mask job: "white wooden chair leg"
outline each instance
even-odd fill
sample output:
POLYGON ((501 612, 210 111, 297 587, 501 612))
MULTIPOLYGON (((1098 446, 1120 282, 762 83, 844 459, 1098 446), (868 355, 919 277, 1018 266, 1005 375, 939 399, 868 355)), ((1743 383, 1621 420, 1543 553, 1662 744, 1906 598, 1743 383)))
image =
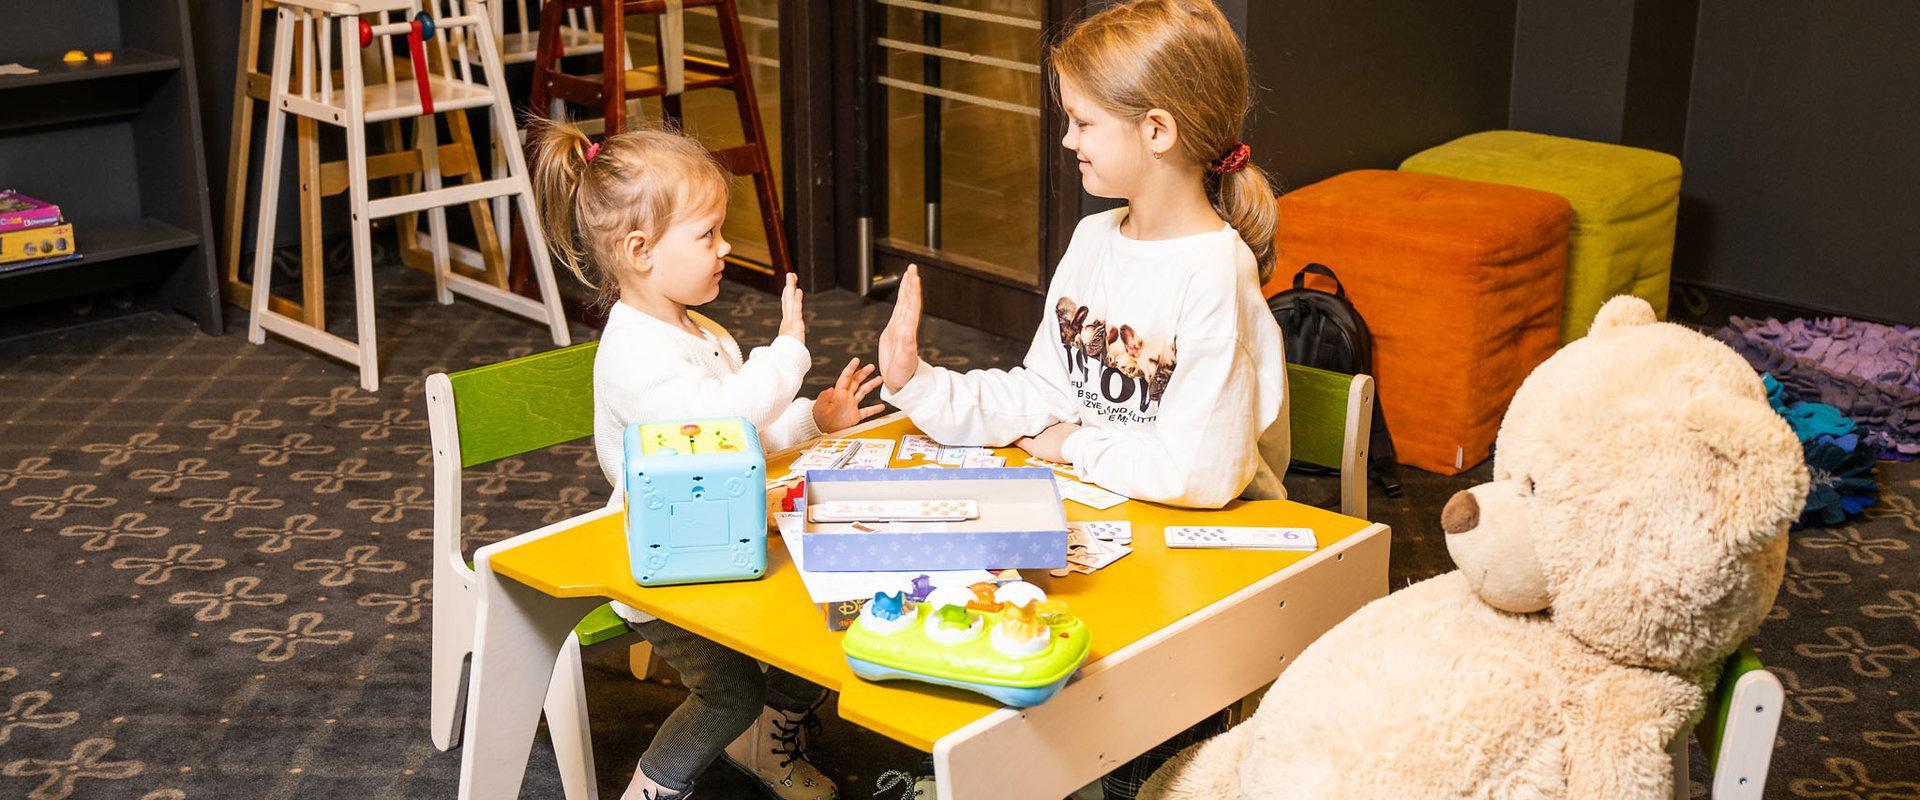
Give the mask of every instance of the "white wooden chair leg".
POLYGON ((281 164, 288 113, 282 103, 287 97, 293 44, 291 12, 283 8, 276 10, 276 27, 271 101, 268 108, 267 126, 262 154, 263 159, 249 315, 248 340, 254 344, 264 344, 265 334, 262 319, 269 309, 270 278, 281 164))
POLYGON ((372 288, 372 264, 364 88, 360 59, 348 55, 360 50, 351 24, 341 24, 341 59, 345 67, 348 118, 346 125, 348 181, 349 188, 357 333, 357 353, 361 388, 369 392, 378 391, 377 341, 372 288))
POLYGON ((555 663, 543 707, 560 774, 565 797, 569 800, 598 800, 587 703, 578 635, 569 634, 555 663))
POLYGON ((514 800, 518 798, 544 700, 558 656, 574 626, 603 601, 598 599, 552 598, 515 581, 494 574, 485 566, 493 548, 508 541, 485 547, 475 558, 479 594, 472 685, 486 689, 471 694, 463 734, 463 749, 458 794, 459 800, 514 800))
MULTIPOLYGON (((429 237, 437 302, 445 306, 453 303, 453 295, 447 284, 447 274, 450 268, 450 255, 447 236, 445 207, 437 205, 428 210, 429 237)), ((443 189, 443 179, 438 157, 437 118, 430 115, 415 120, 417 134, 416 139, 422 155, 427 192, 443 189)))
MULTIPOLYGON (((538 221, 539 215, 531 193, 530 175, 522 147, 504 147, 509 173, 520 183, 520 190, 515 193, 523 229, 526 235, 532 269, 536 278, 553 341, 557 347, 571 344, 566 318, 561 306, 549 256, 547 243, 538 221)), ((481 29, 478 33, 483 42, 480 48, 487 82, 493 89, 495 101, 491 104, 493 129, 503 131, 515 130, 515 122, 509 101, 505 94, 504 72, 497 50, 486 44, 494 36, 483 16, 477 23, 481 29)))
POLYGON ((431 643, 432 647, 430 717, 430 733, 436 748, 444 752, 460 744, 460 732, 467 700, 467 658, 472 651, 476 624, 475 592, 472 575, 464 569, 442 564, 443 555, 435 553, 436 565, 433 588, 431 643))
MULTIPOLYGON (((509 222, 510 207, 508 197, 503 195, 494 197, 490 200, 500 252, 504 258, 510 258, 512 243, 512 228, 509 222)), ((489 177, 498 178, 506 175, 505 148, 522 146, 522 139, 516 129, 509 134, 501 134, 495 135, 492 149, 493 167, 489 177)))

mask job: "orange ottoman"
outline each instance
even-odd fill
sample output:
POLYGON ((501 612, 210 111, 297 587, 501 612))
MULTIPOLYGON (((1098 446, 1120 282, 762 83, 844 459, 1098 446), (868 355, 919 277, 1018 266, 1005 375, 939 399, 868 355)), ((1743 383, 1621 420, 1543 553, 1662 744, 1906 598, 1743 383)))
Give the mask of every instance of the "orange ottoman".
POLYGON ((1293 275, 1306 264, 1318 262, 1333 268, 1372 333, 1377 391, 1401 463, 1444 474, 1458 474, 1487 458, 1506 406, 1526 375, 1559 347, 1571 209, 1564 197, 1539 190, 1406 172, 1371 170, 1345 173, 1280 196, 1275 248, 1278 261, 1266 295, 1290 286, 1293 275))

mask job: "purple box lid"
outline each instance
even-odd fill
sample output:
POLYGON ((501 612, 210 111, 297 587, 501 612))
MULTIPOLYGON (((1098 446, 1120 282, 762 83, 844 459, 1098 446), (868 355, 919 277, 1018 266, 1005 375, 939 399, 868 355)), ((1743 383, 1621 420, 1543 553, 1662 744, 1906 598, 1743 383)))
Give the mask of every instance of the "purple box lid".
POLYGON ((0 191, 0 232, 35 228, 57 223, 61 218, 59 206, 30 197, 9 189, 0 191))

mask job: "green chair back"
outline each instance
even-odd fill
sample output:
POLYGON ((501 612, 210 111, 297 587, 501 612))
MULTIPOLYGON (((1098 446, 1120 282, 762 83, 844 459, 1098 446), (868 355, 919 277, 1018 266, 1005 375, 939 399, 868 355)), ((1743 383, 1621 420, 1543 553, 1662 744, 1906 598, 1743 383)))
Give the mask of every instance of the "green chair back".
POLYGON ((1352 376, 1290 363, 1288 367, 1288 384, 1292 458, 1313 465, 1330 469, 1340 469, 1347 434, 1346 429, 1352 376))
POLYGON ((456 414, 462 469, 593 435, 593 364, 599 342, 589 342, 449 374, 456 414))
MULTIPOLYGON (((598 341, 562 348, 448 374, 455 414, 455 425, 462 469, 539 450, 593 434, 593 367, 598 341)), ((616 638, 628 632, 627 624, 607 605, 602 605, 586 616, 574 629, 583 647, 616 638)))

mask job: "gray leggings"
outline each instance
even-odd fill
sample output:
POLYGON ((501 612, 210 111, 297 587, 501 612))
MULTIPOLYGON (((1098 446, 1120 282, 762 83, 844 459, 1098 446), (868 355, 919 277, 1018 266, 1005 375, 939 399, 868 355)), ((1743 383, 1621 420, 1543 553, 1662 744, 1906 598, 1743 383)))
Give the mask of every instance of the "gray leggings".
POLYGON ((810 710, 824 697, 825 689, 771 666, 764 673, 756 660, 657 618, 646 622, 628 622, 680 675, 691 695, 665 719, 640 759, 640 767, 651 780, 683 794, 717 756, 758 718, 764 705, 795 713, 810 710))

